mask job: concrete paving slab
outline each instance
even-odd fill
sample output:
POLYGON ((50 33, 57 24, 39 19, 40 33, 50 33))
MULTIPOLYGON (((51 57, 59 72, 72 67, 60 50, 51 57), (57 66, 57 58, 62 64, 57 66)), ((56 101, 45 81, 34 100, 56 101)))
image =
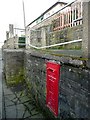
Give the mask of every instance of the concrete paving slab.
POLYGON ((17 109, 17 118, 23 118, 24 112, 25 114, 25 106, 24 108, 23 104, 18 104, 20 105, 16 105, 17 109))
POLYGON ((19 92, 14 91, 12 92, 11 88, 4 87, 3 89, 5 89, 4 92, 4 99, 3 104, 4 102, 3 114, 3 118, 8 118, 6 119, 14 118, 21 119, 21 118, 26 120, 27 118, 27 120, 33 118, 44 118, 44 114, 43 116, 42 112, 39 111, 32 100, 32 98, 28 98, 28 97, 29 96, 25 95, 25 91, 24 94, 22 94, 19 92), (6 89, 8 89, 8 93, 7 91, 8 94, 5 94, 6 89), (10 90, 10 95, 9 93, 10 90))
POLYGON ((30 111, 36 108, 35 107, 34 105, 29 103, 30 102, 26 102, 25 104, 24 102, 25 107, 30 111))
POLYGON ((10 107, 6 107, 6 118, 17 118, 17 110, 16 106, 8 106, 10 107))
POLYGON ((40 120, 44 120, 42 119, 46 117, 42 116, 42 114, 37 114, 33 116, 30 117, 33 118, 39 118, 40 120))
POLYGON ((26 96, 21 97, 19 98, 22 104, 23 103, 30 101, 30 99, 26 96))
POLYGON ((13 106, 14 104, 15 103, 10 100, 6 98, 5 99, 5 107, 13 106))
POLYGON ((23 113, 23 118, 27 118, 31 117, 30 113, 27 111, 25 111, 24 115, 23 113))
POLYGON ((13 100, 17 97, 13 94, 7 95, 4 94, 6 99, 13 100))
POLYGON ((11 88, 4 87, 4 94, 7 95, 12 95, 14 93, 9 89, 11 88))
POLYGON ((33 109, 31 110, 32 116, 39 114, 39 111, 37 109, 33 109))

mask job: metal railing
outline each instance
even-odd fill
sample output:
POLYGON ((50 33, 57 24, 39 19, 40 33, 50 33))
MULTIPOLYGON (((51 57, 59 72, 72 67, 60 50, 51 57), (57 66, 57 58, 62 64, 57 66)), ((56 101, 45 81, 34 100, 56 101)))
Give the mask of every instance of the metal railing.
POLYGON ((35 46, 31 44, 27 44, 31 47, 37 49, 42 49, 54 47, 59 46, 65 45, 78 42, 82 42, 82 39, 78 39, 80 40, 74 40, 66 42, 55 44, 46 46, 38 47, 35 46))
POLYGON ((58 11, 56 16, 52 22, 53 24, 53 29, 54 31, 63 29, 67 27, 72 27, 77 25, 81 25, 82 23, 82 1, 78 0, 80 1, 77 0, 73 2, 68 4, 59 11, 58 11))

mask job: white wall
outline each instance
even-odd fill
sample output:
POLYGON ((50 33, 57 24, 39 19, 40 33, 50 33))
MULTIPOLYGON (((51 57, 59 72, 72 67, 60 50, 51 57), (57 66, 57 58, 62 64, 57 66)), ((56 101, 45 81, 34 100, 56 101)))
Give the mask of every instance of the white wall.
POLYGON ((61 9, 64 5, 58 4, 56 6, 49 11, 44 15, 44 19, 45 19, 52 15, 61 9))

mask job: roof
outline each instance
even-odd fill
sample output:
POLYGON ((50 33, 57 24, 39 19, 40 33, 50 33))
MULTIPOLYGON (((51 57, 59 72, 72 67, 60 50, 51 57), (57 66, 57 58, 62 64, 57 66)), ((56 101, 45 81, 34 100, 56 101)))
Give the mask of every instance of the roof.
POLYGON ((64 2, 57 2, 49 8, 44 12, 37 18, 29 24, 27 26, 31 25, 33 23, 46 13, 58 4, 65 4, 66 5, 68 3, 64 2))

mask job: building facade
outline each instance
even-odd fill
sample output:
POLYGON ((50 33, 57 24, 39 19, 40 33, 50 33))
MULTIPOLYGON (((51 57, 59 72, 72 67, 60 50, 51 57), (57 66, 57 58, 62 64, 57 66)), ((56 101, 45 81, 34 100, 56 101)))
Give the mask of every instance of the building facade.
POLYGON ((64 28, 71 27, 79 25, 82 25, 82 1, 80 0, 75 0, 77 1, 68 4, 63 2, 58 2, 56 3, 48 9, 40 16, 29 24, 26 28, 26 48, 30 48, 29 44, 31 44, 33 46, 39 46, 37 47, 48 45, 50 45, 45 42, 45 40, 42 40, 45 38, 47 42, 47 34, 48 33, 56 31, 63 30, 64 28), (41 34, 44 34, 44 37, 42 37, 43 35, 41 34), (46 33, 43 33, 44 32, 46 33))

